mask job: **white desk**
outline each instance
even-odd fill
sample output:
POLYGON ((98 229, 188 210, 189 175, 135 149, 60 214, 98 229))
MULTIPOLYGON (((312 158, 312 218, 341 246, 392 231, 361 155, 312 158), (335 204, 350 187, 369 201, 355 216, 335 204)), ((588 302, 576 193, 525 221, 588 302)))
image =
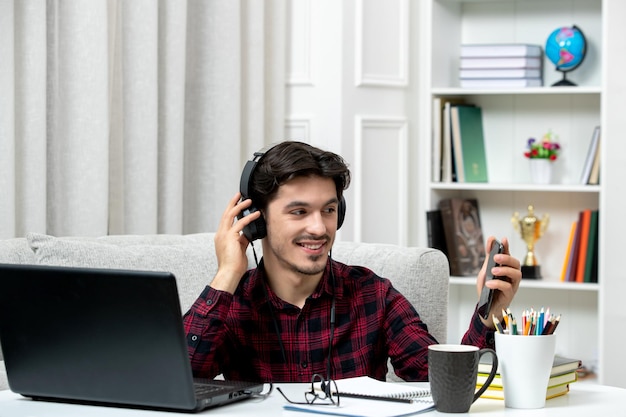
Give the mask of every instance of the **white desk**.
MULTIPOLYGON (((505 408, 502 400, 479 399, 465 416, 532 416, 561 417, 594 416, 622 416, 626 414, 626 389, 617 388, 592 384, 574 383, 567 395, 548 400, 545 408, 534 410, 518 410, 505 408)), ((67 404, 33 401, 8 391, 0 391, 0 417, 104 417, 191 416, 187 413, 179 413, 67 404)), ((252 415, 256 417, 273 417, 281 415, 287 417, 303 417, 312 414, 282 410, 283 406, 286 402, 275 389, 269 398, 262 400, 247 400, 237 403, 204 411, 198 415, 209 415, 217 417, 252 415)), ((308 384, 280 384, 281 389, 292 399, 300 401, 308 384)), ((421 415, 429 416, 440 415, 450 416, 452 415, 433 411, 421 415)))

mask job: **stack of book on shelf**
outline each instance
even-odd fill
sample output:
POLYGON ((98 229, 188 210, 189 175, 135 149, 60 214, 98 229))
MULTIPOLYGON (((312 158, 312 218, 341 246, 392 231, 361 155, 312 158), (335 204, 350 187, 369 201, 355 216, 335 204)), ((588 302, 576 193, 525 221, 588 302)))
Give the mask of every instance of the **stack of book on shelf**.
MULTIPOLYGON (((546 399, 548 399, 567 394, 569 391, 569 385, 578 380, 577 371, 581 366, 581 361, 577 359, 566 358, 559 356, 555 356, 546 394, 546 399)), ((503 387, 501 376, 499 370, 489 387, 481 396, 483 398, 504 399, 504 393, 507 387, 503 387)), ((477 388, 481 387, 487 379, 491 370, 491 355, 483 355, 478 367, 477 388)))
POLYGON ((586 209, 579 212, 578 219, 573 222, 571 226, 569 239, 561 274, 561 281, 570 282, 598 282, 597 265, 598 267, 598 224, 599 210, 586 209))
POLYGON ((483 126, 482 111, 481 107, 465 102, 462 98, 442 97, 434 97, 433 102, 433 135, 432 140, 433 156, 432 171, 433 182, 488 182, 487 162, 483 126))
POLYGON ((580 183, 585 184, 595 185, 599 184, 600 153, 600 140, 601 136, 600 131, 600 126, 596 126, 594 129, 591 140, 586 157, 581 176, 580 183))
POLYGON ((530 44, 462 44, 461 48, 460 67, 460 86, 466 88, 510 88, 535 87, 543 85, 543 53, 540 45, 530 44))
POLYGON ((438 205, 438 209, 427 212, 428 243, 430 247, 439 249, 448 257, 450 268, 450 274, 454 276, 476 276, 482 266, 486 254, 481 225, 478 203, 476 199, 450 198, 441 200, 438 205))

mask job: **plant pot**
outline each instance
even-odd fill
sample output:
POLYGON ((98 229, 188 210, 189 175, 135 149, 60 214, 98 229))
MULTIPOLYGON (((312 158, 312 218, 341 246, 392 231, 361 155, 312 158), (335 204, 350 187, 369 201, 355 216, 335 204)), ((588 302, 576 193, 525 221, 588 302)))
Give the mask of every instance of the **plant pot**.
POLYGON ((531 180, 534 184, 550 184, 552 179, 552 161, 548 159, 541 158, 529 159, 530 174, 531 180))

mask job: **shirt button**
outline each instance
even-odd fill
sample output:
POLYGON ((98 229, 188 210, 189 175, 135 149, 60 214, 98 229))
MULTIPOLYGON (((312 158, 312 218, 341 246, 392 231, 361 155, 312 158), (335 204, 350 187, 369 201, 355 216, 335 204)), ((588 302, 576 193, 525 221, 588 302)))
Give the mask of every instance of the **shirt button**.
POLYGON ((198 336, 196 335, 192 335, 191 340, 195 342, 196 341, 198 340, 198 336))
POLYGON ((206 305, 211 306, 213 304, 213 300, 212 299, 208 299, 207 301, 206 299, 206 305))
POLYGON ((308 363, 305 361, 301 363, 301 367, 303 368, 307 368, 308 367, 308 363))

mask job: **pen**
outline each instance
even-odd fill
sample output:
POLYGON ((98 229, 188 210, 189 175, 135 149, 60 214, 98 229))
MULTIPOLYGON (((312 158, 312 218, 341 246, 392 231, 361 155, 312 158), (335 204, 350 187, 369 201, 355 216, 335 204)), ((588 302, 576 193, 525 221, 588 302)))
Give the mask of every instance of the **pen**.
POLYGON ((545 326, 541 334, 544 335, 549 335, 551 332, 551 330, 554 325, 554 319, 555 318, 551 317, 545 326))
POLYGON ((551 328, 549 334, 553 334, 557 327, 560 321, 560 319, 561 315, 559 314, 555 319, 553 324, 554 324, 551 328))
POLYGON ((530 336, 541 335, 549 335, 553 334, 560 321, 561 315, 556 316, 550 312, 550 307, 545 308, 541 306, 541 309, 536 311, 532 308, 529 310, 523 310, 519 324, 509 309, 502 309, 503 319, 499 320, 494 314, 492 318, 494 325, 499 333, 508 333, 512 335, 526 335, 530 336))
MULTIPOLYGON (((339 393, 340 397, 353 398, 384 401, 392 402, 409 403, 413 403, 413 400, 409 398, 399 398, 382 396, 370 395, 366 394, 346 393, 339 393)), ((339 394, 334 392, 333 395, 337 396, 339 394)))
POLYGON ((498 319, 495 315, 492 316, 493 322, 496 328, 499 333, 504 333, 504 332, 503 328, 498 319))
POLYGON ((543 333, 544 323, 544 317, 545 311, 544 313, 544 308, 542 307, 539 314, 537 321, 536 335, 540 335, 543 333))
POLYGON ((506 309, 502 309, 502 313, 504 324, 503 328, 509 328, 509 318, 505 310, 506 309))
POLYGON ((531 322, 530 327, 528 334, 529 335, 535 335, 536 331, 537 323, 537 318, 535 314, 533 314, 531 318, 531 322))

